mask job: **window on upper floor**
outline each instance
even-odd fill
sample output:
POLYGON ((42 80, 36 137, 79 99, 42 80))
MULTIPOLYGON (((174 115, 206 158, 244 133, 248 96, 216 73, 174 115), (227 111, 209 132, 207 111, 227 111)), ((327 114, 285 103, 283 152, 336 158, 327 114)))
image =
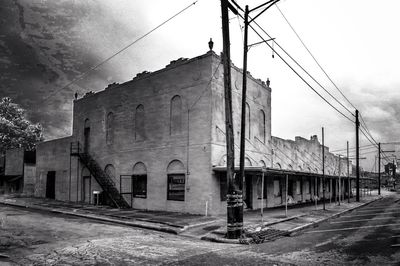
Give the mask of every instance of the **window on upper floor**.
POLYGON ((145 120, 144 107, 143 105, 139 105, 136 109, 135 114, 135 139, 136 141, 140 141, 145 139, 145 120))
POLYGON ((113 143, 114 133, 114 114, 111 112, 110 111, 107 115, 106 120, 106 142, 107 144, 111 144, 113 143))
POLYGON ((265 143, 266 139, 266 127, 265 114, 263 110, 260 110, 259 115, 259 120, 260 118, 259 125, 259 137, 262 142, 265 143))
POLYGON ((180 96, 176 95, 171 99, 170 110, 170 135, 177 135, 181 133, 182 127, 182 101, 180 96))
POLYGON ((245 113, 246 111, 246 116, 244 117, 246 117, 245 121, 246 125, 246 132, 245 137, 248 139, 250 139, 250 130, 251 126, 250 111, 250 107, 248 103, 246 103, 246 108, 245 113))

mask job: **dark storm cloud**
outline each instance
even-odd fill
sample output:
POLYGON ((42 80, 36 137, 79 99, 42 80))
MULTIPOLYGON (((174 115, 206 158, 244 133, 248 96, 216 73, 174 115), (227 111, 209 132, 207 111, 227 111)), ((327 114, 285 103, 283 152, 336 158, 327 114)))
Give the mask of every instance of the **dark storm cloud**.
POLYGON ((78 91, 80 95, 90 90, 102 90, 110 81, 126 79, 126 72, 116 70, 124 68, 111 65, 100 68, 75 84, 61 90, 66 84, 122 46, 125 41, 134 34, 125 24, 121 23, 112 16, 106 6, 99 5, 96 1, 53 1, 7 0, 0 3, 0 69, 1 73, 0 97, 9 96, 28 110, 28 114, 32 121, 42 123, 45 128, 45 135, 47 139, 68 135, 70 130, 73 94, 78 91))

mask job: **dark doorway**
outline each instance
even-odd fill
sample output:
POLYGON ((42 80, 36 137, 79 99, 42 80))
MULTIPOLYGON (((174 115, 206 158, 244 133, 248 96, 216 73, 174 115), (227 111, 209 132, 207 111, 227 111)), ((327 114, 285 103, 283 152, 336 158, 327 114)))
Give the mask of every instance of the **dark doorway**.
POLYGON ((84 130, 84 151, 85 153, 89 153, 90 143, 90 127, 85 127, 84 130))
POLYGON ((90 204, 91 202, 91 177, 89 176, 83 176, 83 201, 90 204))
POLYGON ((252 193, 253 195, 252 187, 253 189, 252 182, 252 176, 245 175, 245 179, 244 190, 245 188, 244 195, 244 200, 246 205, 248 209, 252 209, 252 193))
POLYGON ((288 195, 292 197, 293 197, 293 182, 294 184, 293 180, 289 179, 288 182, 288 195))
POLYGON ((47 173, 46 190, 46 198, 55 199, 55 182, 56 172, 54 171, 50 171, 47 173))

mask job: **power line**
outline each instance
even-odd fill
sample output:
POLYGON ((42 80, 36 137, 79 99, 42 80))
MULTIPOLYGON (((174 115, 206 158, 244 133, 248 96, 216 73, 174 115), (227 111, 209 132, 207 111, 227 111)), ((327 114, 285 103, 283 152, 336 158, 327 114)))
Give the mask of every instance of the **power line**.
MULTIPOLYGON (((367 145, 365 145, 358 147, 361 149, 359 150, 363 149, 367 149, 372 148, 372 145, 374 149, 375 147, 375 146, 371 144, 367 145)), ((341 151, 345 151, 348 149, 346 148, 342 148, 344 149, 340 149, 329 151, 332 152, 338 152, 340 153, 341 151)), ((357 148, 355 147, 351 147, 353 148, 349 148, 349 150, 354 150, 357 148)))
POLYGON ((62 87, 56 90, 44 97, 43 101, 47 100, 48 99, 62 90, 66 88, 85 77, 86 76, 92 71, 96 69, 127 49, 144 38, 146 37, 153 32, 179 15, 194 5, 199 1, 197 0, 196 1, 186 7, 160 24, 148 32, 132 42, 127 45, 118 51, 102 61, 97 64, 86 71, 78 77, 74 79, 73 80, 62 87))
MULTIPOLYGON (((345 106, 333 95, 320 83, 306 70, 302 67, 298 61, 293 58, 282 46, 281 47, 277 41, 274 41, 277 46, 304 72, 321 88, 347 111, 353 116, 355 115, 345 106)), ((254 21, 255 25, 256 24, 270 39, 271 37, 259 24, 254 21)), ((277 53, 280 58, 287 64, 285 60, 278 54, 274 48, 267 43, 268 46, 276 53, 277 53)), ((255 31, 253 27, 251 28, 255 31)), ((330 103, 329 104, 332 106, 330 103)))
MULTIPOLYGON (((347 116, 331 103, 326 99, 308 83, 291 65, 273 48, 258 32, 251 24, 249 25, 252 29, 263 41, 265 43, 269 46, 269 48, 275 52, 278 56, 295 74, 312 90, 322 99, 340 114, 351 122, 354 123, 352 119, 347 116)), ((282 50, 305 72, 318 84, 319 84, 315 79, 290 56, 276 41, 275 42, 282 50)), ((269 34, 260 26, 254 21, 255 24, 270 38, 271 38, 269 34)), ((243 18, 241 14, 240 16, 243 18)))
POLYGON ((277 4, 275 5, 278 10, 294 33, 302 44, 309 54, 310 55, 321 70, 334 86, 340 93, 347 102, 355 109, 357 109, 349 100, 339 88, 331 78, 320 64, 313 54, 311 52, 294 28, 283 13, 277 4))

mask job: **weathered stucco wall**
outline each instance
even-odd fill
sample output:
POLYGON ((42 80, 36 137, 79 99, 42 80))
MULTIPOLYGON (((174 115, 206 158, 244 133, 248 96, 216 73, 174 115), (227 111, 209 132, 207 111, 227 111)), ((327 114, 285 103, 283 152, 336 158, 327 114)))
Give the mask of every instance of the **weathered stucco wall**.
MULTIPOLYGON (((76 180, 71 180, 71 188, 69 180, 70 164, 70 147, 71 137, 64 138, 38 143, 36 150, 36 179, 33 194, 38 197, 46 197, 46 191, 47 175, 49 171, 55 171, 55 198, 59 200, 69 200, 69 193, 73 197, 76 193, 76 180)), ((76 171, 74 167, 71 171, 76 171)))
MULTIPOLYGON (((133 208, 201 213, 205 212, 206 201, 212 213, 211 175, 210 157, 211 97, 210 89, 211 69, 211 60, 215 55, 208 53, 202 56, 188 60, 180 60, 173 62, 165 68, 159 71, 142 75, 124 84, 112 86, 101 92, 85 97, 74 102, 73 140, 78 140, 81 144, 85 142, 84 135, 85 123, 90 126, 89 151, 103 169, 108 165, 112 165, 115 170, 115 182, 119 188, 120 175, 132 175, 134 165, 140 162, 145 165, 147 172, 147 198, 133 198, 133 208), (173 160, 178 160, 184 165, 185 183, 185 201, 167 200, 167 167, 173 160), (178 112, 172 111, 171 107, 173 99, 179 96, 181 104, 178 112), (111 128, 108 119, 111 112, 113 117, 111 128), (137 112, 139 108, 142 120, 138 121, 137 112), (107 133, 111 139, 107 139, 107 133)), ((124 191, 129 191, 130 187, 123 187, 124 191)))
POLYGON ((11 149, 6 151, 5 162, 5 175, 23 175, 24 154, 24 149, 22 148, 17 148, 15 149, 11 149))

